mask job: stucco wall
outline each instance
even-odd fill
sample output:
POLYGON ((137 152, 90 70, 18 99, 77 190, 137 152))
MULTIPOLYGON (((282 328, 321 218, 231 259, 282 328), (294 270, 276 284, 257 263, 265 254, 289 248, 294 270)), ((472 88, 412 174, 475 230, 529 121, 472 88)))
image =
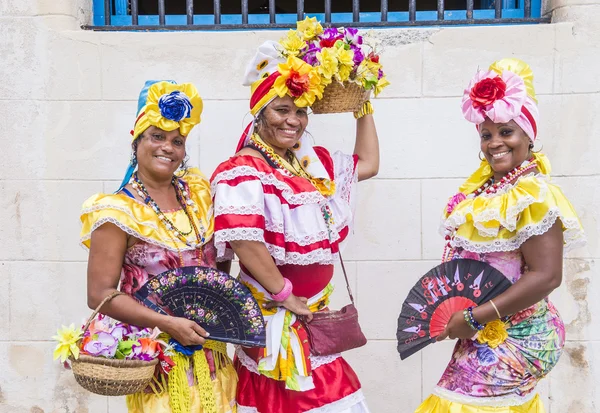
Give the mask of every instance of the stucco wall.
MULTIPOLYGON (((129 159, 129 133, 135 117, 137 94, 146 79, 171 78, 195 83, 204 99, 203 121, 188 141, 188 152, 207 175, 232 152, 243 127, 248 121, 248 90, 240 85, 245 65, 262 40, 279 38, 280 32, 103 33, 79 30, 80 23, 89 21, 90 6, 86 0, 52 1, 3 0, 0 4, 0 148, 0 281, 0 412, 125 412, 123 399, 94 396, 79 388, 71 374, 51 359, 51 337, 58 326, 87 316, 85 292, 86 252, 78 246, 80 203, 94 192, 115 190, 129 159)), ((382 152, 381 172, 377 178, 361 184, 355 232, 345 257, 356 293, 363 327, 370 341, 367 346, 346 355, 359 374, 373 413, 411 413, 433 387, 451 354, 452 342, 440 343, 401 363, 395 348, 396 320, 406 293, 417 277, 439 262, 443 241, 437 233, 438 218, 445 200, 478 164, 478 139, 473 127, 462 119, 459 108, 461 94, 476 69, 505 56, 521 57, 533 66, 541 113, 539 144, 553 163, 553 175, 577 208, 589 238, 589 246, 570 255, 565 262, 564 284, 552 296, 567 325, 567 349, 557 368, 539 385, 551 413, 592 413, 600 410, 600 331, 596 317, 600 317, 598 213, 600 174, 600 104, 599 1, 560 0, 545 7, 557 23, 548 25, 377 30, 385 48, 382 59, 392 85, 374 102, 382 152)), ((331 148, 353 149, 354 121, 351 115, 311 115, 309 127, 317 142, 331 148)), ((338 288, 336 304, 345 304, 344 288, 338 288)))

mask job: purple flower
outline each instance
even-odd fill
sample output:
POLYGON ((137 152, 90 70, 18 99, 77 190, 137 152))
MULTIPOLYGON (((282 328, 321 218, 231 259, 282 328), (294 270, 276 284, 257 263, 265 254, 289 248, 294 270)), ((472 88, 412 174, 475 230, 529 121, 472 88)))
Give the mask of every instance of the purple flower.
POLYGON ((339 32, 337 28, 329 28, 324 30, 323 34, 319 37, 320 39, 320 45, 323 49, 323 47, 332 47, 338 40, 342 40, 345 36, 339 32))
POLYGON ((84 351, 93 356, 101 356, 105 357, 110 358, 114 357, 117 347, 117 341, 111 334, 104 332, 98 332, 96 340, 92 340, 87 343, 84 348, 84 351))
POLYGON ((315 43, 311 42, 305 54, 302 59, 307 63, 312 66, 314 66, 318 64, 318 60, 316 56, 316 52, 320 52, 321 48, 315 43))
POLYGON ((178 122, 185 118, 189 118, 191 114, 192 106, 188 97, 180 91, 176 90, 159 98, 158 104, 161 114, 164 118, 178 122))
POLYGON ((378 73, 378 80, 382 78, 384 75, 384 73, 381 68, 380 70, 379 68, 378 73))
POLYGON ((352 51, 354 52, 354 56, 353 61, 355 65, 356 66, 360 65, 360 64, 364 59, 364 55, 360 47, 356 46, 353 44, 350 46, 352 51))
POLYGON ((358 29, 352 28, 346 28, 344 32, 345 38, 348 43, 356 45, 360 45, 364 42, 362 36, 358 35, 358 29))
POLYGON ((124 325, 119 323, 111 330, 110 334, 117 340, 122 340, 124 336, 128 333, 127 329, 124 325))

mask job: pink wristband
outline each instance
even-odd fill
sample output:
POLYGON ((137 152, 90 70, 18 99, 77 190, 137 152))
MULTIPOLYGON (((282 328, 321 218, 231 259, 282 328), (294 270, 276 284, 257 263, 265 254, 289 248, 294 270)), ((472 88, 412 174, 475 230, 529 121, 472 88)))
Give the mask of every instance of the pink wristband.
POLYGON ((272 294, 272 297, 274 301, 276 301, 281 302, 285 300, 290 296, 292 292, 293 286, 290 280, 284 277, 284 281, 285 283, 283 288, 280 292, 276 294, 272 294))

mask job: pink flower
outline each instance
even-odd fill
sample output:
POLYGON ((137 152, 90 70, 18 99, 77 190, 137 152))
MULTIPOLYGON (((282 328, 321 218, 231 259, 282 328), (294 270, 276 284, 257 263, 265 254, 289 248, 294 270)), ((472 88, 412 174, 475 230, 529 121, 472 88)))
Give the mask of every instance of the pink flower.
POLYGON ((141 268, 134 265, 124 264, 122 274, 122 291, 127 294, 131 295, 137 291, 141 286, 145 284, 148 279, 148 275, 146 271, 141 268))
POLYGON ((519 116, 527 97, 526 87, 522 78, 510 71, 505 71, 500 75, 493 71, 479 71, 471 81, 467 89, 465 89, 462 102, 462 108, 463 116, 469 121, 478 125, 484 122, 487 117, 495 123, 502 123, 507 122, 519 116))
POLYGON ((512 325, 516 325, 530 317, 535 313, 536 309, 536 305, 534 305, 521 311, 513 315, 510 320, 512 325))
POLYGON ((159 264, 163 266, 167 269, 174 269, 180 267, 180 263, 179 258, 175 253, 165 249, 163 253, 162 251, 159 257, 159 264))
POLYGON ((450 198, 446 208, 447 213, 450 214, 452 213, 456 206, 466 199, 466 197, 463 193, 459 192, 450 198))

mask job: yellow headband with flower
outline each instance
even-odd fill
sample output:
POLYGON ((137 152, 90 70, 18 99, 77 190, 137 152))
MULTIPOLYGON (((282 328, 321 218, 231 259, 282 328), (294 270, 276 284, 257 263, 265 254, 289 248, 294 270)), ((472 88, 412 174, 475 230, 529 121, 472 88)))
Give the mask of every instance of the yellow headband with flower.
POLYGON ((148 127, 154 126, 165 131, 179 130, 182 136, 187 136, 196 124, 200 124, 203 103, 195 86, 190 83, 177 84, 173 81, 147 81, 139 96, 138 105, 138 115, 132 132, 133 140, 137 139, 148 127))

